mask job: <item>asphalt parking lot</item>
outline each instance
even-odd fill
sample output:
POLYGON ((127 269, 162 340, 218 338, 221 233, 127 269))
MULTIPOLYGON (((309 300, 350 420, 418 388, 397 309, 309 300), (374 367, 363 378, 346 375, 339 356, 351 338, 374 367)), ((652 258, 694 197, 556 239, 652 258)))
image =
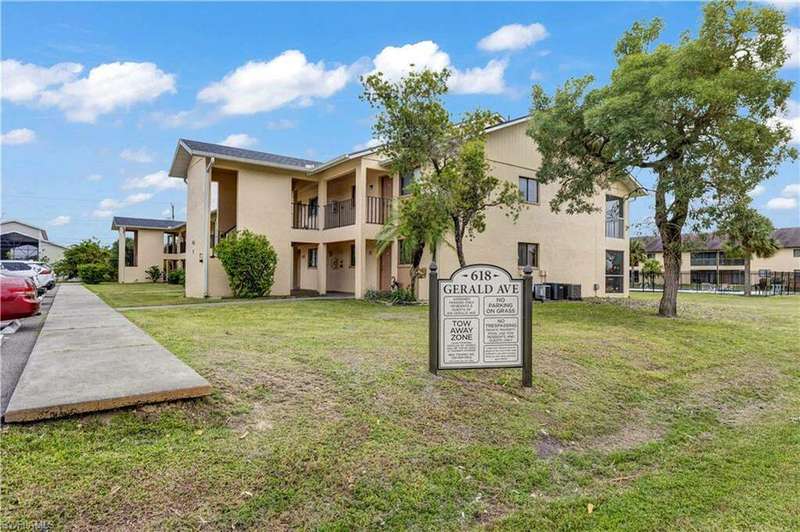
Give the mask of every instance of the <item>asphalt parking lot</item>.
POLYGON ((21 319, 22 326, 13 334, 3 336, 0 351, 0 412, 4 414, 19 379, 24 369, 58 289, 57 287, 46 293, 42 302, 41 311, 39 315, 21 319))

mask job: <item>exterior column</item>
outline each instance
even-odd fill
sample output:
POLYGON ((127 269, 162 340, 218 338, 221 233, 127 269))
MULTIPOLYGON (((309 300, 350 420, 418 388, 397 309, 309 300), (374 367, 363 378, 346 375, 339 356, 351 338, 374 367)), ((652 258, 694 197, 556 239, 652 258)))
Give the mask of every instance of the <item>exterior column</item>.
POLYGON ((354 288, 354 296, 357 300, 363 298, 366 291, 367 283, 366 254, 366 242, 364 238, 364 231, 366 223, 367 183, 367 170, 363 160, 356 170, 355 183, 355 192, 356 210, 355 217, 356 227, 355 250, 356 256, 354 288))
POLYGON ((317 196, 318 200, 317 225, 319 231, 324 229, 324 221, 325 207, 327 203, 327 194, 328 182, 325 180, 320 180, 318 183, 318 192, 317 196))
POLYGON ((317 249, 318 249, 317 264, 317 272, 318 276, 317 283, 318 291, 320 295, 325 295, 327 291, 327 270, 328 266, 327 255, 327 243, 319 243, 317 249))
POLYGON ((399 272, 399 242, 396 238, 391 245, 391 277, 396 281, 398 280, 399 272))
POLYGON ((125 231, 124 227, 119 227, 118 230, 119 234, 118 239, 118 283, 124 283, 124 273, 126 253, 126 244, 125 231))
POLYGON ((200 298, 206 297, 208 293, 208 273, 210 226, 210 177, 207 167, 208 162, 205 158, 193 157, 188 170, 187 186, 186 255, 185 253, 186 278, 185 293, 187 297, 200 298))

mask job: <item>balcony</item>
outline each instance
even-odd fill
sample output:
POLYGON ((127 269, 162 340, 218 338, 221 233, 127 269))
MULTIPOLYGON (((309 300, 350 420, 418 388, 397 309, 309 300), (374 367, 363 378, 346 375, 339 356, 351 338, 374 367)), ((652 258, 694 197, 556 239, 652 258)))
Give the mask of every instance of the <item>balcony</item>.
POLYGON ((336 201, 330 202, 324 206, 324 229, 331 229, 355 224, 355 205, 352 199, 336 201))
POLYGON ((392 199, 390 198, 367 196, 367 205, 366 222, 373 224, 385 224, 390 219, 391 213, 392 199))
POLYGON ((606 218, 605 234, 607 238, 617 238, 621 239, 624 238, 625 223, 623 218, 606 218))
POLYGON ((318 220, 318 205, 314 204, 292 203, 292 228, 296 229, 317 230, 319 229, 318 220))

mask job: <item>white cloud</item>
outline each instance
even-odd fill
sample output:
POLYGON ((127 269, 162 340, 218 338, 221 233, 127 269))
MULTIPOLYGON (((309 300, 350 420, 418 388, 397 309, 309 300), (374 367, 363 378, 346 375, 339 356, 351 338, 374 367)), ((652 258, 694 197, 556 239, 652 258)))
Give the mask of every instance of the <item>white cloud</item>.
POLYGON ((791 184, 784 187, 782 191, 782 196, 787 197, 800 197, 800 184, 796 183, 795 184, 791 184))
POLYGON ((249 148, 255 146, 258 142, 256 138, 244 133, 238 134, 232 134, 227 137, 223 140, 219 142, 219 144, 232 147, 239 148, 249 148))
POLYGON ((789 57, 784 67, 791 68, 800 68, 800 28, 796 27, 790 27, 785 35, 785 39, 784 43, 789 57))
POLYGON ((381 140, 375 139, 370 139, 363 143, 356 144, 353 148, 353 151, 359 151, 378 146, 382 144, 381 140))
POLYGON ((87 175, 86 180, 95 182, 103 179, 103 176, 100 174, 92 174, 88 176, 87 175))
POLYGON ((48 226, 61 226, 69 224, 71 221, 71 217, 64 215, 59 215, 48 222, 48 226))
POLYGON ((181 179, 168 177, 170 176, 164 170, 136 178, 130 178, 126 180, 122 187, 124 189, 142 189, 151 188, 157 191, 182 187, 184 184, 181 179))
POLYGON ((752 199, 761 195, 765 192, 765 188, 763 185, 759 184, 752 189, 747 193, 752 199))
POLYGON ((494 32, 480 40, 478 44, 478 48, 487 51, 493 52, 519 50, 530 46, 544 39, 549 35, 546 29, 541 23, 534 23, 529 25, 513 24, 503 26, 494 32))
POLYGON ((411 71, 449 69, 452 73, 449 83, 449 87, 454 93, 469 94, 485 93, 496 94, 505 91, 504 73, 508 63, 504 60, 492 60, 483 68, 477 67, 461 71, 452 65, 449 55, 440 49, 437 43, 429 40, 397 47, 392 46, 386 47, 373 58, 374 72, 382 72, 385 78, 391 81, 397 81, 411 71))
POLYGON ((529 79, 532 81, 537 81, 543 79, 543 74, 539 71, 535 69, 533 69, 530 74, 529 79))
POLYGON ((800 103, 793 100, 788 100, 787 105, 787 109, 783 116, 774 119, 769 122, 770 125, 777 123, 781 124, 790 129, 791 135, 790 143, 800 144, 800 103))
POLYGON ((766 205, 767 209, 774 210, 791 210, 797 208, 797 199, 793 197, 789 198, 781 197, 777 197, 769 200, 766 205))
POLYGON ((328 98, 343 88, 352 76, 351 70, 346 65, 326 70, 324 62, 310 63, 302 52, 295 50, 288 50, 267 62, 251 61, 227 74, 222 80, 212 83, 201 90, 196 97, 202 102, 219 104, 221 113, 228 115, 239 115, 270 111, 289 104, 310 105, 316 98, 328 98))
POLYGON ((175 76, 164 72, 153 63, 115 62, 100 65, 90 70, 87 77, 67 82, 56 89, 42 91, 39 101, 42 105, 56 107, 62 110, 69 121, 93 123, 100 115, 109 113, 122 108, 126 109, 137 103, 152 101, 165 92, 175 93, 175 76))
POLYGON ((800 2, 797 0, 765 0, 766 3, 770 4, 774 7, 788 12, 789 11, 800 6, 800 2))
POLYGON ((132 162, 141 163, 147 163, 152 162, 153 158, 151 153, 144 148, 138 149, 125 149, 120 153, 120 157, 125 160, 132 162))
POLYGON ((2 98, 16 103, 29 102, 38 99, 44 90, 53 85, 59 85, 73 80, 83 69, 82 65, 75 63, 59 63, 50 67, 41 67, 37 65, 20 62, 12 59, 2 61, 0 67, 2 82, 2 98))
POLYGON ((113 198, 106 198, 100 201, 97 208, 91 212, 91 216, 95 218, 111 218, 116 210, 132 205, 138 204, 147 201, 153 197, 154 193, 142 192, 129 195, 122 200, 118 200, 113 198))
POLYGON ((278 120, 270 121, 266 124, 266 128, 270 130, 285 130, 294 128, 298 125, 295 121, 288 119, 280 119, 278 120))
POLYGON ((33 130, 25 128, 14 129, 0 135, 0 144, 5 145, 17 145, 30 143, 36 140, 36 135, 33 130))

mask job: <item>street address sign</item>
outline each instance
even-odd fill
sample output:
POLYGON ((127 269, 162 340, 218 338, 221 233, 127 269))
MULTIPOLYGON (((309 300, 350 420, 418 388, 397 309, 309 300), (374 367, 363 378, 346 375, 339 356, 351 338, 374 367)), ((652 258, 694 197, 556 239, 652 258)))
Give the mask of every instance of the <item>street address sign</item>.
POLYGON ((436 264, 432 264, 430 268, 430 369, 434 374, 439 370, 497 368, 523 368, 523 386, 530 386, 532 377, 531 366, 531 332, 532 282, 530 271, 526 271, 525 279, 514 279, 505 269, 491 265, 470 265, 458 270, 448 279, 438 279, 436 264))

